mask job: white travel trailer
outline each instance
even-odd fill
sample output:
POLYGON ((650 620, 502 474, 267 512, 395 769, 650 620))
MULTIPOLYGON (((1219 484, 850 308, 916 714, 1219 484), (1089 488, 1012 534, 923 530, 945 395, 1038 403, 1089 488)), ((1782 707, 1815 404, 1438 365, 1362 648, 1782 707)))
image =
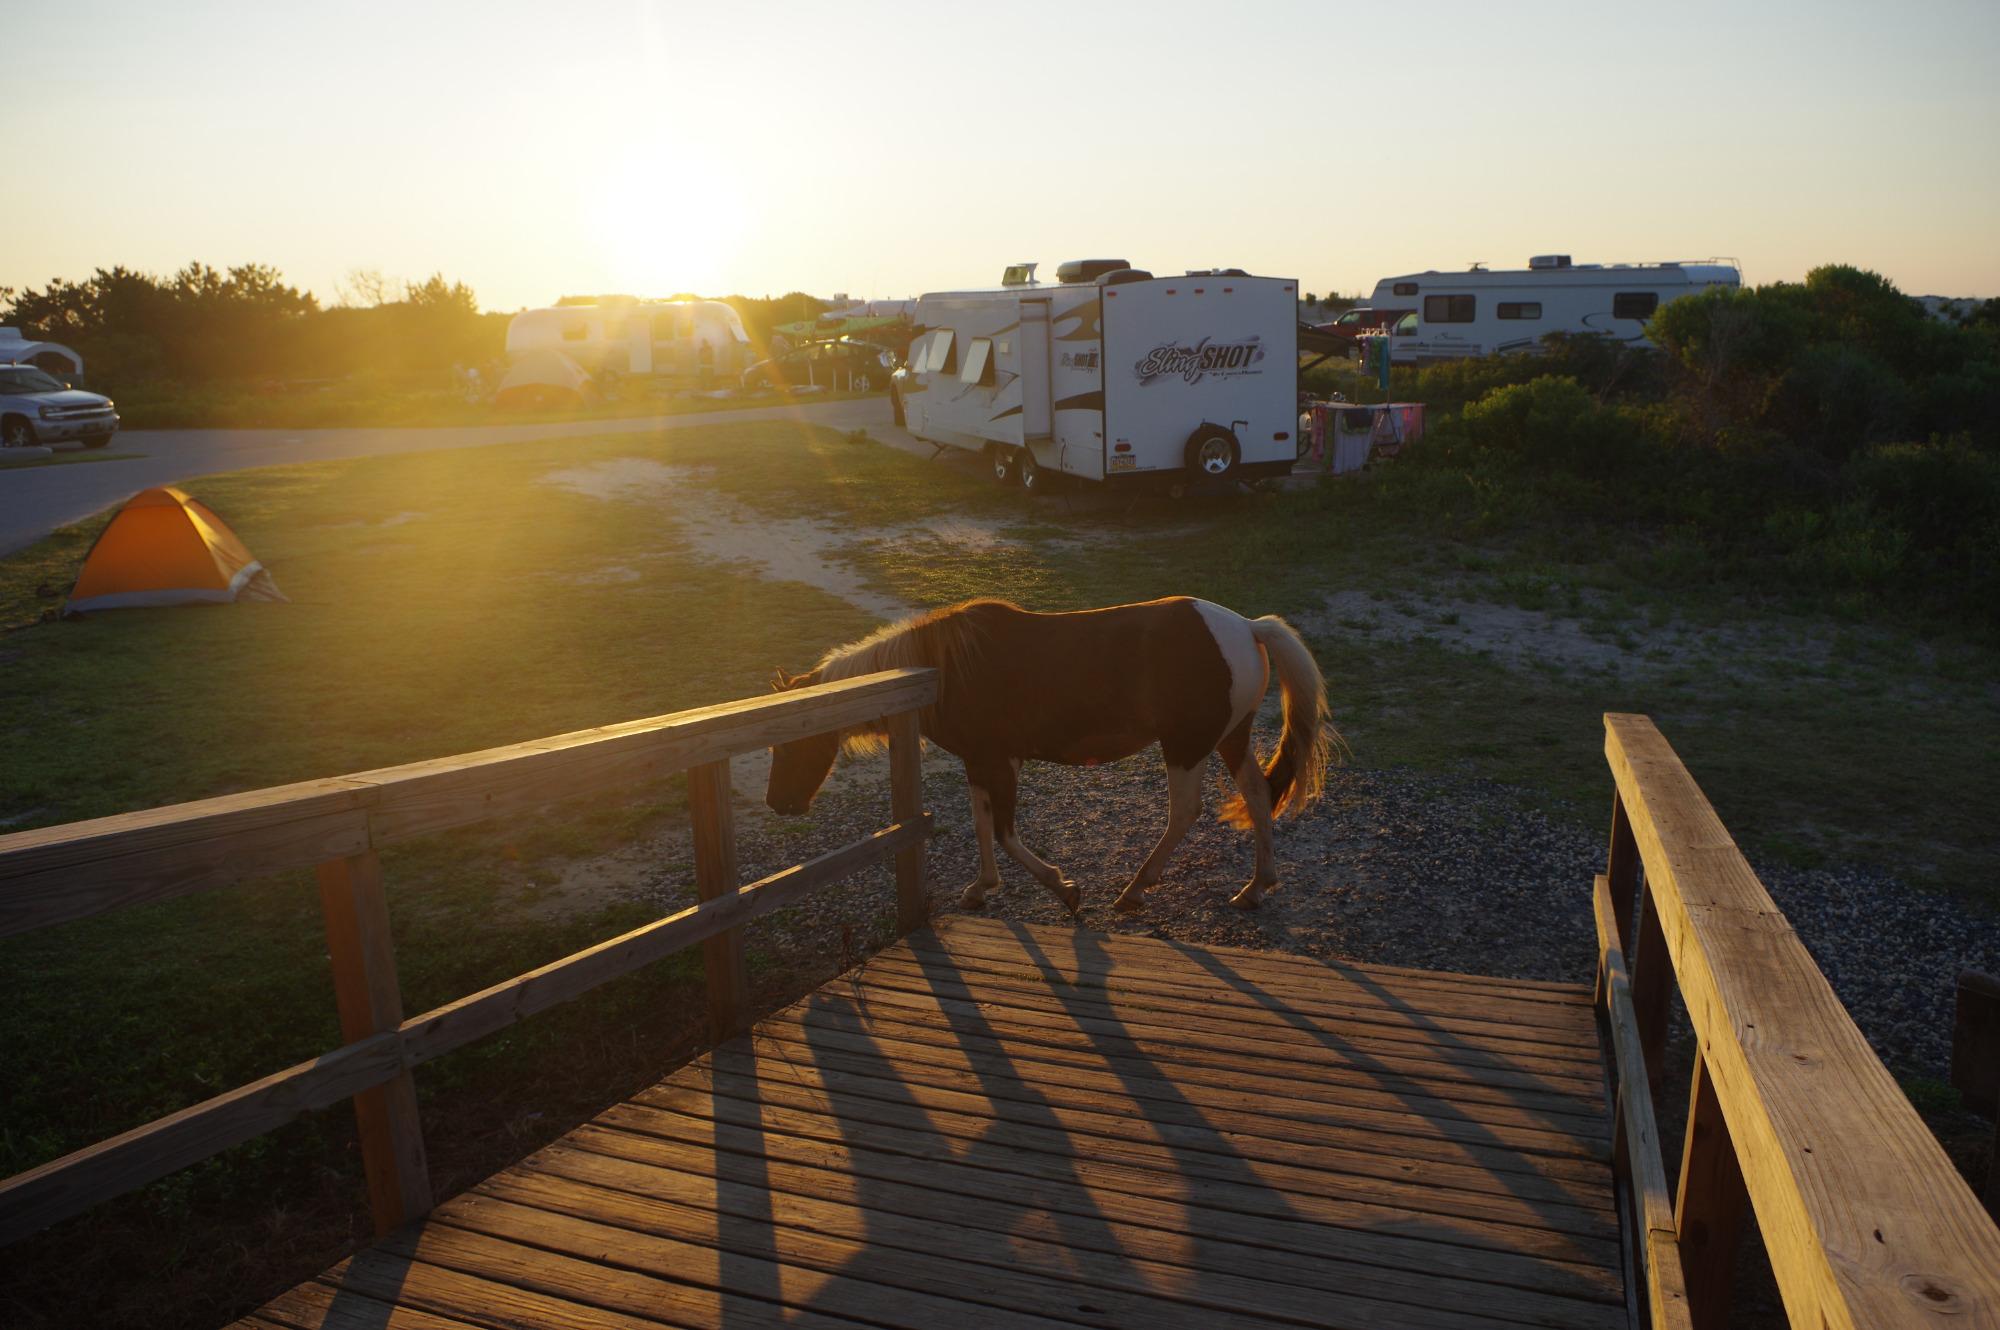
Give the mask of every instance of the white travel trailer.
POLYGON ((719 301, 641 301, 631 297, 609 296, 590 302, 521 311, 509 323, 505 348, 512 359, 530 352, 556 351, 593 375, 609 370, 620 374, 661 376, 700 383, 717 382, 734 384, 753 359, 749 338, 734 308, 719 301))
POLYGON ((985 453, 997 479, 1040 489, 1050 473, 1125 485, 1219 483, 1288 471, 1298 456, 1296 282, 1229 269, 1158 278, 1113 259, 1062 263, 1055 285, 1036 282, 1033 263, 1009 267, 1000 288, 925 294, 912 315, 918 332, 892 385, 898 421, 926 441, 985 453))
POLYGON ((1373 291, 1371 308, 1411 310, 1388 331, 1393 363, 1418 364, 1445 359, 1534 350, 1548 333, 1595 334, 1636 345, 1647 345, 1643 326, 1662 303, 1714 286, 1739 287, 1740 271, 1733 260, 1575 265, 1566 254, 1533 257, 1526 269, 1489 271, 1479 266, 1464 272, 1426 271, 1381 279, 1373 291))

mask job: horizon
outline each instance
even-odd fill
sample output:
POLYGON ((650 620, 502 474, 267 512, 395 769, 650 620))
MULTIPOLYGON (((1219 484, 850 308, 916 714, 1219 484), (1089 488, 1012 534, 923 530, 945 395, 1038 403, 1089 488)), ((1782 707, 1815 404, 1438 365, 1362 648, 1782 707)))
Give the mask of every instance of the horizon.
POLYGON ((1951 0, 1888 13, 1860 4, 1768 6, 1751 16, 1696 6, 1669 32, 1571 3, 1498 13, 1454 4, 1420 26, 1372 11, 1273 3, 1217 29, 1200 6, 1023 11, 1014 45, 956 13, 912 24, 892 7, 770 11, 767 24, 627 0, 574 10, 556 30, 522 0, 403 13, 376 0, 335 13, 274 11, 218 0, 160 11, 104 1, 12 16, 20 136, 58 147, 33 164, 37 208, 15 211, 0 259, 0 287, 38 288, 116 265, 166 275, 188 263, 269 265, 328 305, 357 270, 411 283, 440 272, 501 313, 586 293, 900 297, 991 282, 1006 263, 1117 254, 1159 272, 1227 265, 1298 279, 1302 292, 1365 296, 1378 277, 1409 271, 1521 267, 1532 253, 1571 253, 1579 264, 1737 258, 1747 285, 1799 278, 1834 262, 1881 272, 1907 294, 1981 298, 2000 294, 2000 258, 1989 241, 2000 203, 1990 132, 2000 124, 2000 91, 1984 73, 2000 49, 2000 9, 1951 0), (1085 55, 1090 78, 1063 77, 1085 55))

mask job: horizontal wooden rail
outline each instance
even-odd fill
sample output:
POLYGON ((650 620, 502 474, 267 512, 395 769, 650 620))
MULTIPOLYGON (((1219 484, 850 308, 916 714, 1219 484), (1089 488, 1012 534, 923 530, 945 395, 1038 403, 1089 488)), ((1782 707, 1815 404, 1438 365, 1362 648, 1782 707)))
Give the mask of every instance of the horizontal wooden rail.
MULTIPOLYGON (((1606 716, 1606 753, 1644 872, 1646 913, 1653 916, 1696 1035, 1701 1069, 1718 1107, 1792 1325, 1831 1330, 1941 1325, 2000 1325, 2000 1235, 1905 1095, 1876 1056, 1692 779, 1652 722, 1641 715, 1606 716)), ((1657 1044, 1662 1030, 1640 1031, 1644 1044, 1657 1044)), ((1664 1004, 1652 1018, 1664 1026, 1664 1004)))
POLYGON ((448 758, 0 837, 0 935, 57 924, 116 908, 206 890, 253 874, 316 864, 345 1047, 0 1182, 0 1242, 11 1241, 282 1125, 301 1114, 353 1098, 378 1233, 425 1213, 432 1202, 411 1069, 689 946, 705 945, 713 1028, 730 1030, 742 1012, 742 926, 871 863, 895 860, 899 921, 907 932, 925 913, 920 854, 932 821, 922 809, 916 713, 936 697, 936 672, 913 668, 448 758), (699 904, 420 1015, 403 1020, 377 846, 525 811, 691 768, 699 904), (890 735, 893 824, 865 838, 737 889, 727 759, 737 753, 863 725, 884 727, 890 735))
POLYGON ((308 867, 415 837, 545 807, 580 794, 619 788, 790 740, 873 721, 925 705, 935 696, 934 672, 906 669, 466 754, 0 836, 0 937, 137 904, 203 891, 272 871, 308 867))
POLYGON ((1611 886, 1606 875, 1595 878, 1593 898, 1599 957, 1597 984, 1613 1055, 1616 1114, 1614 1153, 1629 1181, 1633 1212, 1627 1232, 1636 1270, 1642 1275, 1651 1326, 1658 1330, 1680 1330, 1691 1325, 1675 1224, 1673 1198, 1667 1186, 1658 1128, 1611 886))
POLYGON ((931 817, 923 815, 776 873, 725 897, 700 904, 403 1022, 398 1030, 375 1035, 0 1182, 0 1243, 7 1243, 283 1125, 303 1113, 329 1107, 424 1063, 690 946, 762 917, 817 888, 925 842, 931 817))

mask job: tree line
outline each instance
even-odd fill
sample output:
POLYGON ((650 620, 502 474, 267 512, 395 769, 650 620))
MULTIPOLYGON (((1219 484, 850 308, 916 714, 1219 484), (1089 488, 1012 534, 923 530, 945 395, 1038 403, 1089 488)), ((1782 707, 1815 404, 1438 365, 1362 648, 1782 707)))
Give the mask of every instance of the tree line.
MULTIPOLYGON (((306 384, 353 380, 384 388, 445 387, 455 366, 490 365, 503 357, 509 314, 482 312, 473 289, 436 273, 422 282, 394 283, 369 270, 351 274, 337 303, 325 305, 311 292, 288 283, 276 268, 252 263, 221 269, 194 262, 165 277, 121 266, 99 269, 80 281, 56 279, 39 288, 0 288, 0 324, 20 326, 26 336, 67 344, 83 356, 89 383, 102 388, 168 383, 188 387, 306 384)), ((759 345, 778 324, 824 312, 825 302, 795 291, 776 298, 727 297, 759 345)))

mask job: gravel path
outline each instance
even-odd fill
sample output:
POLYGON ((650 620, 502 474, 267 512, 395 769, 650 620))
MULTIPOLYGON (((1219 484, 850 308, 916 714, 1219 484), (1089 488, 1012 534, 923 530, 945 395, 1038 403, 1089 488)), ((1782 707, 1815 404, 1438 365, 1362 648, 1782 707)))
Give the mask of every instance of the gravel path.
MULTIPOLYGON (((1605 832, 1580 810, 1541 811, 1519 790, 1485 781, 1396 770, 1344 768, 1333 774, 1325 799, 1303 818, 1279 825, 1277 848, 1282 886, 1253 914, 1225 904, 1250 871, 1250 838, 1205 816, 1188 837, 1139 917, 1117 915, 1110 903, 1157 837, 1165 815, 1164 782, 1155 753, 1087 770, 1032 763, 1024 770, 1021 821, 1024 839, 1082 886, 1086 928, 1380 963, 1527 978, 1590 982, 1594 943, 1588 884, 1602 865, 1605 832)), ((1885 1062, 1900 1073, 1944 1078, 1949 1060, 1953 982, 1962 968, 2000 973, 2000 919, 1946 896, 1921 892, 1878 872, 1839 868, 1812 870, 1759 865, 1759 874, 1885 1062)), ((739 860, 746 882, 847 842, 889 820, 883 761, 843 763, 807 818, 783 820, 762 809, 763 763, 741 758, 736 775, 739 860)), ((893 897, 888 871, 878 869, 753 926, 752 942, 778 960, 765 988, 773 998, 794 996, 888 940, 893 897)), ((932 752, 926 757, 925 793, 938 825, 927 860, 934 912, 957 911, 959 890, 976 874, 977 848, 961 768, 948 755, 932 752)), ((689 900, 685 835, 674 831, 626 860, 648 864, 647 898, 675 908, 689 900)), ((1060 904, 1002 855, 1003 888, 988 895, 988 914, 1037 923, 1068 923, 1060 904)), ((1208 809, 1218 806, 1226 778, 1211 762, 1208 809)))

